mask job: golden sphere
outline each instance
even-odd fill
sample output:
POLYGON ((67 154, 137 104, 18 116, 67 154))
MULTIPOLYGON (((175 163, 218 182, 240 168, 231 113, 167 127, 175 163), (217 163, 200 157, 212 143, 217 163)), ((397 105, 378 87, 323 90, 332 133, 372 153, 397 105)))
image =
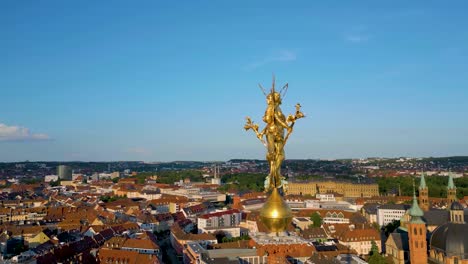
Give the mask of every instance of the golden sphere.
POLYGON ((282 232, 286 230, 292 219, 292 213, 290 208, 288 204, 284 200, 280 194, 278 189, 274 188, 260 211, 260 218, 262 222, 266 225, 270 232, 282 232))

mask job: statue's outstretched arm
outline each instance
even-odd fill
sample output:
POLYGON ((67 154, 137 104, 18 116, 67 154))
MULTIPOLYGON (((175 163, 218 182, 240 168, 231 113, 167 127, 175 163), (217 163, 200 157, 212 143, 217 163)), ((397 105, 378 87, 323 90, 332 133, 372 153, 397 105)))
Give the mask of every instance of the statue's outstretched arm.
POLYGON ((262 143, 265 147, 266 146, 266 142, 264 141, 263 136, 265 132, 265 129, 261 132, 258 131, 259 126, 258 125, 258 124, 253 123, 253 122, 250 117, 246 117, 246 123, 244 126, 244 128, 246 131, 251 129, 252 130, 253 130, 257 137, 262 143))
POLYGON ((305 115, 301 112, 300 107, 301 109, 301 106, 298 102, 295 107, 296 107, 296 111, 295 116, 294 115, 295 120, 305 117, 305 115))
POLYGON ((287 121, 290 125, 287 128, 287 134, 285 138, 285 142, 286 142, 293 131, 293 128, 296 121, 297 120, 306 116, 300 111, 301 106, 298 102, 298 104, 296 104, 296 112, 294 116, 290 114, 287 119, 287 121))

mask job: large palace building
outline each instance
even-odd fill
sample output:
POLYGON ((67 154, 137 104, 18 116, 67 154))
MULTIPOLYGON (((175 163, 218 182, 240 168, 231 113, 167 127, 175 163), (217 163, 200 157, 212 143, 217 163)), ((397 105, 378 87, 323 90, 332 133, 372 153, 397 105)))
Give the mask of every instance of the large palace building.
POLYGON ((287 194, 302 195, 310 195, 315 196, 316 194, 333 193, 337 193, 342 195, 345 197, 370 197, 379 195, 379 191, 378 184, 358 184, 346 182, 332 181, 293 181, 288 183, 288 188, 286 192, 287 194))

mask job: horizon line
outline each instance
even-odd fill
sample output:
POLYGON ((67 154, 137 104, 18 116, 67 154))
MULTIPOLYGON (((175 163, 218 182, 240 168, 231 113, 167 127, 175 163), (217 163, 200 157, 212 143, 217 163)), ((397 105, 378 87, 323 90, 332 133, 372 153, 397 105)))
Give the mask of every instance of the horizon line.
MULTIPOLYGON (((107 163, 128 162, 153 163, 164 163, 187 162, 197 162, 206 163, 225 162, 233 160, 251 160, 266 161, 266 159, 246 158, 232 158, 228 160, 183 160, 161 161, 155 161, 133 160, 118 160, 110 161, 112 160, 104 161, 94 161, 72 160, 69 161, 63 160, 62 161, 56 160, 47 161, 43 160, 34 160, 12 161, 0 161, 0 163, 54 163, 52 162, 58 163, 62 162, 71 163, 107 163)), ((285 161, 298 160, 353 160, 376 159, 395 159, 404 158, 417 159, 440 158, 468 158, 468 156, 458 155, 456 156, 430 156, 412 157, 408 156, 386 157, 376 157, 354 158, 297 158, 285 159, 285 161)))

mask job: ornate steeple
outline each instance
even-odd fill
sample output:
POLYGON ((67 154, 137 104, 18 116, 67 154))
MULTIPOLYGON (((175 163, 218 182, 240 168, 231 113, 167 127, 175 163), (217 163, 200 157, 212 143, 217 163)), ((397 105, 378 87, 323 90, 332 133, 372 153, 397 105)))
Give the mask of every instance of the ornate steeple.
POLYGON ((420 223, 421 221, 424 225, 424 221, 420 218, 424 216, 424 214, 423 210, 419 207, 415 191, 415 185, 413 180, 413 202, 411 207, 409 210, 409 214, 411 217, 411 221, 409 222, 415 222, 420 223))
POLYGON ((426 225, 422 218, 424 214, 423 210, 419 207, 416 196, 415 189, 415 185, 413 180, 413 202, 411 207, 409 210, 409 215, 411 216, 411 220, 407 225, 408 234, 409 238, 410 256, 410 263, 414 264, 421 263, 428 263, 427 258, 427 245, 426 234, 427 230, 426 225))
POLYGON ((420 182, 419 189, 425 189, 427 188, 425 180, 425 174, 426 173, 422 172, 420 182))
POLYGON ((422 210, 427 211, 429 210, 429 202, 428 189, 425 180, 425 174, 426 173, 422 172, 420 181, 419 190, 419 204, 422 210))
POLYGON ((456 189, 453 178, 453 175, 451 171, 450 170, 449 175, 448 185, 447 188, 450 189, 456 189))
POLYGON ((456 187, 454 183, 453 176, 452 172, 450 170, 449 175, 449 177, 447 189, 447 201, 448 205, 449 205, 457 200, 456 195, 456 187))

